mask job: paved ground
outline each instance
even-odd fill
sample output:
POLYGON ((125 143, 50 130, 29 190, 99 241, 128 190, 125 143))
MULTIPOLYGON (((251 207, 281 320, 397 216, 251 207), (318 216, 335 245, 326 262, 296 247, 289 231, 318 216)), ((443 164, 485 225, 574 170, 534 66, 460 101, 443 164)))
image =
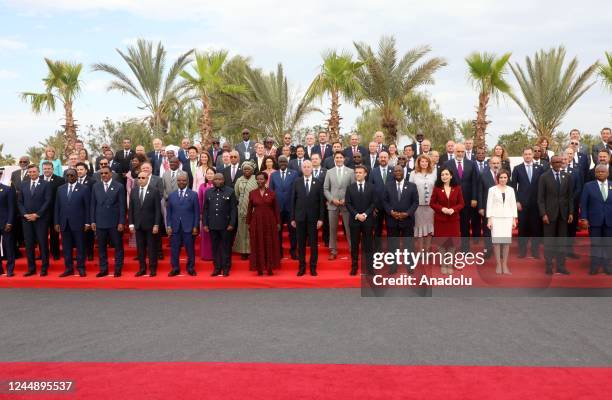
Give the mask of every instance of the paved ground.
POLYGON ((527 365, 612 366, 612 298, 420 298, 416 297, 362 298, 359 289, 189 291, 161 291, 0 289, 0 361, 230 361, 255 362, 475 365, 527 365))

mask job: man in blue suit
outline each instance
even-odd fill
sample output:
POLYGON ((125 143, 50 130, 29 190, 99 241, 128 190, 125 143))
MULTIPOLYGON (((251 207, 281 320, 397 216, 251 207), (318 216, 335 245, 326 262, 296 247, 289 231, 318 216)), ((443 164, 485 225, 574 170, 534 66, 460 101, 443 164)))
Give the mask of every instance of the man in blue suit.
MULTIPOLYGON (((540 176, 546 171, 546 167, 534 162, 534 152, 532 147, 528 146, 523 149, 523 162, 515 167, 512 173, 510 185, 515 189, 518 213, 518 230, 519 258, 525 258, 527 254, 528 241, 531 240, 531 256, 534 258, 539 258, 539 246, 541 242, 542 232, 541 218, 539 212, 537 201, 538 195, 538 187, 540 176)), ((486 200, 486 193, 484 197, 486 200)))
POLYGON ((609 174, 608 165, 602 164, 598 164, 595 169, 596 180, 587 183, 584 187, 581 198, 581 216, 583 227, 588 228, 591 242, 591 252, 590 275, 598 274, 599 267, 603 267, 604 272, 608 275, 612 275, 612 269, 610 264, 612 259, 612 248, 611 244, 612 232, 612 181, 608 180, 609 174))
POLYGON ((98 240, 100 271, 95 277, 103 277, 108 275, 108 260, 107 249, 109 240, 113 244, 115 251, 115 262, 114 277, 121 277, 124 258, 124 252, 122 236, 125 227, 126 211, 126 194, 124 186, 117 181, 112 180, 111 169, 108 167, 101 167, 100 171, 101 181, 97 181, 93 186, 91 200, 91 228, 95 232, 98 240))
POLYGON ((172 277, 180 274, 179 256, 182 247, 185 246, 187 254, 187 273, 192 276, 196 276, 195 262, 194 237, 198 235, 199 231, 200 212, 199 205, 198 194, 187 187, 188 183, 188 177, 186 173, 182 172, 177 176, 177 182, 178 190, 173 192, 169 195, 166 208, 167 218, 167 232, 170 237, 171 245, 171 263, 172 269, 167 276, 172 277))
POLYGON ((446 162, 444 165, 450 169, 456 181, 460 183, 465 206, 460 213, 461 248, 461 250, 465 252, 469 251, 470 223, 472 216, 472 208, 477 208, 478 192, 478 173, 473 161, 465 159, 465 146, 461 143, 454 144, 454 157, 446 162))
POLYGON ((279 232, 280 253, 280 257, 283 258, 283 245, 282 236, 283 226, 287 224, 290 242, 290 255, 293 260, 297 259, 296 248, 296 230, 291 224, 291 217, 292 205, 291 198, 294 182, 298 177, 298 172, 287 167, 289 162, 285 156, 280 156, 278 160, 279 170, 272 173, 270 180, 270 189, 275 192, 280 211, 281 223, 281 228, 279 232))
POLYGON ((65 266, 65 270, 59 277, 70 276, 74 274, 74 266, 72 254, 73 247, 76 247, 76 253, 77 269, 81 277, 86 277, 85 264, 85 232, 90 229, 90 201, 91 195, 88 186, 77 183, 77 172, 73 169, 68 169, 65 174, 67 182, 57 189, 54 212, 55 231, 61 234, 63 253, 65 266))
POLYGON ((380 238, 382 235, 383 226, 386 216, 385 208, 383 204, 383 198, 386 184, 393 180, 393 169, 388 166, 389 154, 385 151, 381 151, 378 156, 378 165, 369 172, 368 182, 374 186, 376 199, 375 206, 377 210, 374 215, 375 233, 374 231, 375 246, 375 250, 379 251, 381 247, 380 238))
MULTIPOLYGON (((400 249, 405 249, 412 253, 413 249, 413 244, 415 217, 414 215, 419 205, 419 199, 417 186, 404 178, 404 170, 402 166, 396 165, 393 170, 394 179, 389 181, 383 189, 383 203, 386 215, 387 233, 387 237, 391 246, 390 252, 400 249)), ((396 273, 396 265, 392 265, 390 273, 396 273)), ((409 274, 413 274, 413 268, 407 265, 409 274)))
POLYGON ((28 270, 24 276, 30 276, 36 274, 35 255, 36 242, 39 244, 42 264, 40 276, 46 276, 48 271, 49 262, 48 243, 48 218, 49 208, 52 201, 50 185, 39 177, 40 173, 38 166, 32 164, 28 166, 28 175, 31 180, 22 182, 21 190, 18 199, 18 207, 20 212, 23 217, 23 228, 28 264, 28 270))
MULTIPOLYGON (((11 187, 0 183, 0 239, 2 242, 2 254, 6 257, 7 263, 7 277, 11 277, 14 276, 15 257, 13 238, 13 226, 16 214, 16 197, 15 193, 11 187)), ((0 275, 5 274, 2 266, 2 258, 0 258, 0 275)))
POLYGON ((233 235, 237 222, 237 200, 233 189, 225 184, 224 174, 216 173, 213 179, 214 187, 206 191, 206 194, 203 202, 202 221, 204 230, 210 234, 214 257, 213 263, 214 270, 211 276, 218 276, 223 270, 223 277, 229 276, 231 265, 231 250, 233 235))

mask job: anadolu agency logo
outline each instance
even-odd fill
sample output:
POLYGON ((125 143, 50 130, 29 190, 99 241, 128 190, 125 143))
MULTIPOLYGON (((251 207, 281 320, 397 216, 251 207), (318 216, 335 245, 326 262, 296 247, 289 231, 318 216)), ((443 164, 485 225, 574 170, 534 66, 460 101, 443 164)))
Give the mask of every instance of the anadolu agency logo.
POLYGON ((482 266, 485 262, 485 252, 437 251, 427 251, 413 252, 406 249, 387 252, 373 252, 372 265, 374 271, 371 281, 374 286, 384 287, 419 286, 472 286, 472 277, 466 276, 462 273, 453 275, 451 271, 462 272, 466 267, 475 266, 482 266), (436 266, 447 266, 449 275, 444 275, 434 272, 436 266), (407 272, 394 277, 396 269, 405 268, 407 272), (421 274, 414 274, 415 271, 422 272, 421 274), (431 267, 426 269, 425 265, 431 267))

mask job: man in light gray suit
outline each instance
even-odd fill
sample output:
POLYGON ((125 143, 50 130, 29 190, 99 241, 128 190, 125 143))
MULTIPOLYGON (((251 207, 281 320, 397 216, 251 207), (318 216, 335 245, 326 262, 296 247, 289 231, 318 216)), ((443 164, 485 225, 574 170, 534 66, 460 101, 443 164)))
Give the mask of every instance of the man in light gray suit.
POLYGON ((167 200, 169 195, 169 194, 177 190, 178 190, 177 179, 179 172, 181 171, 180 166, 180 162, 178 158, 174 157, 169 160, 170 169, 164 172, 162 177, 163 185, 163 192, 164 205, 167 200))
POLYGON ((344 225, 347 239, 350 245, 349 213, 345 206, 344 202, 346 191, 349 185, 355 182, 354 171, 344 165, 344 156, 341 151, 334 154, 335 166, 326 172, 324 184, 324 194, 328 203, 329 227, 330 231, 329 246, 330 251, 329 260, 334 260, 337 256, 337 236, 338 216, 342 215, 344 225))
POLYGON ((255 146, 256 142, 250 139, 250 132, 248 129, 244 129, 242 132, 243 141, 237 144, 236 144, 235 148, 239 153, 241 163, 247 160, 253 160, 255 156, 255 146))

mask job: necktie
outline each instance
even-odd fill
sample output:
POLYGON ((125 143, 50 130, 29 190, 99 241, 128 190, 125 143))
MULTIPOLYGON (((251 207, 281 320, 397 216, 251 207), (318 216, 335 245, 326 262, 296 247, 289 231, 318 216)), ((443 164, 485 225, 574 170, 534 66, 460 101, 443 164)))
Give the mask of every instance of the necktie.
POLYGON ((128 159, 127 158, 128 156, 128 152, 126 149, 124 152, 124 158, 128 159))
POLYGON ((140 200, 141 206, 144 202, 145 192, 145 188, 143 187, 141 187, 140 190, 140 200))
POLYGON ((234 164, 232 167, 231 177, 232 181, 235 179, 236 171, 236 167, 234 164))
POLYGON ((281 174, 281 178, 284 183, 285 180, 285 175, 286 171, 282 171, 281 174))
POLYGON ((300 168, 301 170, 301 166, 302 160, 301 159, 298 159, 298 168, 300 168))
POLYGON ((606 201, 607 199, 607 194, 606 185, 607 181, 606 183, 605 181, 600 183, 600 189, 602 196, 603 200, 606 201))
POLYGON ((353 152, 352 150, 353 154, 354 156, 357 151, 356 145, 354 148, 353 146, 353 152))
POLYGON ((342 177, 342 168, 337 168, 337 176, 339 181, 341 181, 342 177))
POLYGON ((482 172, 484 167, 483 163, 481 160, 479 163, 479 171, 482 172))
POLYGON ((184 190, 180 190, 179 193, 179 198, 182 199, 183 199, 184 195, 184 190))
POLYGON ((104 182, 104 189, 106 193, 108 190, 109 183, 108 185, 107 181, 105 184, 104 182))
POLYGON ((172 171, 171 176, 171 181, 174 182, 176 178, 176 171, 172 171))
POLYGON ((70 200, 73 190, 73 184, 69 184, 69 188, 67 198, 68 196, 68 200, 70 200))
POLYGON ((318 178, 318 169, 315 169, 314 172, 314 177, 317 178, 318 178))
POLYGON ((359 183, 359 193, 363 193, 363 184, 361 183, 359 183))
POLYGON ((309 179, 306 179, 306 193, 308 196, 310 188, 309 187, 309 179))
POLYGON ((386 168, 384 167, 383 166, 382 171, 383 182, 386 182, 387 172, 386 168))
POLYGON ((36 186, 34 180, 31 184, 31 194, 34 194, 35 188, 36 186))
POLYGON ((498 182, 497 177, 497 173, 495 171, 491 171, 492 173, 495 184, 499 183, 498 182))
POLYGON ((399 181, 397 184, 398 201, 402 200, 401 199, 401 194, 402 190, 401 189, 401 185, 399 181))
POLYGON ((532 166, 530 165, 528 165, 527 168, 528 179, 531 184, 532 178, 532 166))
POLYGON ((449 160, 453 160, 454 159, 454 155, 452 154, 449 155, 449 160))
POLYGON ((555 178, 558 190, 559 188, 560 190, 561 182, 560 184, 560 179, 559 172, 555 172, 555 178))
POLYGON ((458 168, 457 166, 458 171, 458 175, 461 180, 463 175, 463 170, 462 163, 461 161, 458 161, 458 168))
POLYGON ((21 175, 21 180, 23 180, 27 172, 27 170, 22 170, 21 175))

